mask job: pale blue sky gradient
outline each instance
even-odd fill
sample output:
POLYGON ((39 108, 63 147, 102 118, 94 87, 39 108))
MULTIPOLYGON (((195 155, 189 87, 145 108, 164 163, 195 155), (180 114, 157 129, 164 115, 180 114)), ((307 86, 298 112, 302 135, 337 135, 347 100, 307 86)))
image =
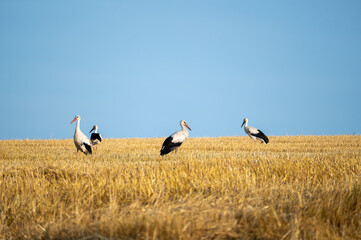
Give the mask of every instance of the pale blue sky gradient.
POLYGON ((106 138, 165 137, 180 129, 179 121, 184 118, 192 129, 189 137, 224 136, 246 135, 241 127, 243 117, 249 118, 249 125, 259 128, 267 135, 318 135, 361 134, 361 1, 310 1, 211 1, 50 1, 0 0, 0 78, 2 92, 0 96, 1 128, 0 139, 25 139, 72 138, 76 124, 68 125, 77 113, 82 117, 81 130, 87 134, 94 124, 98 124, 100 133, 106 138))

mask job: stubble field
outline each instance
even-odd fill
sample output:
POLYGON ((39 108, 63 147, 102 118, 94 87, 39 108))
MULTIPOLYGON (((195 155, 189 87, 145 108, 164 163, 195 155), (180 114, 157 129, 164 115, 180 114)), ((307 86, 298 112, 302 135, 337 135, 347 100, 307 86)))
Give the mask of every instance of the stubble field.
POLYGON ((271 137, 268 145, 255 143, 247 137, 190 138, 182 145, 177 154, 171 154, 161 157, 159 151, 164 139, 105 139, 92 156, 76 155, 73 140, 0 140, 0 239, 7 239, 361 239, 361 136, 295 136, 271 137))

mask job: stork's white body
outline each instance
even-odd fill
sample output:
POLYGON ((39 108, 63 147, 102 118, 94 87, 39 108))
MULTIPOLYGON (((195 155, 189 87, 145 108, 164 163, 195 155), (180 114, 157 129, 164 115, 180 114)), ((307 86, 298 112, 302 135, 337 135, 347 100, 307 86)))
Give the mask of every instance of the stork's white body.
POLYGON ((183 130, 176 132, 167 138, 164 142, 161 149, 161 155, 165 155, 181 146, 182 143, 188 138, 189 134, 187 128, 191 129, 189 127, 184 120, 181 120, 180 124, 183 130))
POLYGON ((257 134, 259 132, 258 129, 254 128, 255 127, 247 126, 247 124, 244 128, 245 133, 249 135, 248 136, 252 138, 253 140, 257 140, 257 138, 253 135, 251 134, 257 134))
POLYGON ((77 149, 77 152, 80 151, 84 153, 85 154, 92 154, 91 145, 90 141, 86 136, 80 129, 80 117, 78 114, 74 119, 73 121, 76 121, 76 127, 74 135, 74 143, 77 149))
POLYGON ((187 139, 189 135, 189 131, 187 129, 184 125, 180 125, 182 126, 182 130, 174 133, 174 134, 171 135, 172 139, 173 138, 172 142, 175 143, 180 143, 180 142, 182 143, 187 139))
POLYGON ((100 144, 101 140, 102 142, 102 138, 100 134, 101 133, 96 132, 98 131, 98 126, 96 125, 94 125, 92 129, 89 133, 93 131, 94 129, 94 133, 91 134, 91 136, 90 140, 93 146, 100 144))
POLYGON ((256 128, 249 126, 248 125, 248 120, 246 117, 243 122, 242 127, 244 124, 244 130, 247 135, 254 140, 254 141, 259 140, 262 142, 267 144, 269 142, 268 138, 263 132, 256 128))

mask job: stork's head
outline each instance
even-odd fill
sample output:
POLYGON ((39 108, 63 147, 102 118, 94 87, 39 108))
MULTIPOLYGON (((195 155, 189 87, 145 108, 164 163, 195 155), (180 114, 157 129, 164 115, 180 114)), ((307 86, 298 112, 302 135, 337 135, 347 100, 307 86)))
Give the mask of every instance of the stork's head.
POLYGON ((94 129, 96 131, 98 128, 97 124, 96 126, 95 124, 92 129, 91 129, 89 133, 93 131, 94 129))
POLYGON ((75 121, 77 121, 81 119, 79 115, 76 115, 74 119, 72 120, 70 124, 74 122, 75 121))
POLYGON ((187 124, 185 120, 181 120, 180 123, 180 125, 183 126, 181 127, 186 126, 190 131, 191 129, 187 124))
POLYGON ((241 129, 245 123, 247 126, 248 120, 247 118, 244 118, 243 122, 241 126, 241 129))

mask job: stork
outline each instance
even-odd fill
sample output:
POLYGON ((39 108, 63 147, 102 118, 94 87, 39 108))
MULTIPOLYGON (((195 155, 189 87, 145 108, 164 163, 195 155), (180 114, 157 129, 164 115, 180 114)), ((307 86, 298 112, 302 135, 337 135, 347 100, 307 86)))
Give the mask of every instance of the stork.
POLYGON ((74 135, 74 143, 77 149, 77 154, 79 150, 80 151, 87 155, 88 154, 92 154, 92 150, 90 140, 81 132, 80 127, 80 121, 81 119, 79 115, 76 115, 74 119, 72 120, 70 124, 71 124, 75 121, 77 121, 76 123, 76 127, 74 135))
POLYGON ((174 150, 175 150, 181 146, 184 141, 188 138, 189 134, 187 127, 190 131, 191 130, 189 126, 187 125, 186 121, 182 120, 181 119, 180 124, 183 130, 176 132, 167 138, 166 139, 163 144, 160 153, 160 155, 164 155, 169 153, 174 150))
POLYGON ((248 125, 248 119, 246 118, 245 117, 241 127, 242 128, 244 124, 244 130, 248 136, 254 140, 254 141, 259 140, 262 142, 267 144, 269 141, 268 137, 260 130, 256 128, 249 126, 248 125))
POLYGON ((91 133, 94 129, 94 133, 91 134, 90 140, 92 145, 94 146, 100 144, 101 140, 102 142, 102 138, 100 134, 100 133, 97 132, 98 128, 97 124, 96 126, 95 124, 92 129, 91 129, 89 133, 91 133))

